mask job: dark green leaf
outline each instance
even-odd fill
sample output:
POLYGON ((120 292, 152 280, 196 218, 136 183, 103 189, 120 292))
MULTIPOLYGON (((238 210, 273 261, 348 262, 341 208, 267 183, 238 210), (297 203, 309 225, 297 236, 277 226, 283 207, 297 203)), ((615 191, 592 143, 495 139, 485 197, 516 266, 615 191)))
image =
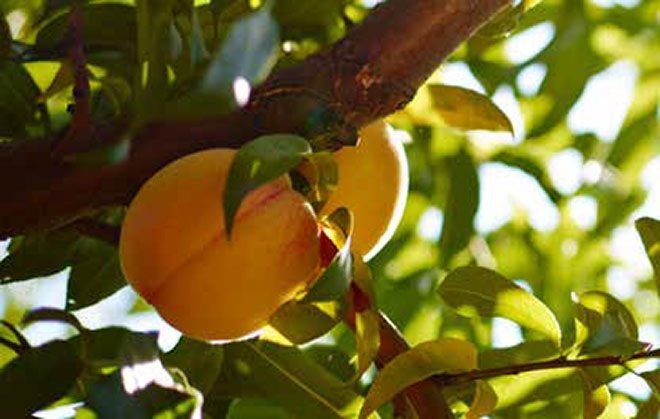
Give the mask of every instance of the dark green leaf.
POLYGON ((519 286, 494 271, 484 268, 473 266, 459 268, 451 272, 442 282, 438 291, 443 300, 460 314, 467 316, 505 317, 525 327, 538 331, 553 340, 559 348, 561 341, 561 331, 554 315, 545 304, 519 286))
POLYGON ((2 416, 9 418, 18 418, 29 417, 31 413, 48 406, 63 397, 71 389, 83 368, 82 362, 72 349, 71 345, 67 342, 56 340, 41 346, 27 350, 4 366, 0 373, 0 393, 2 397, 2 416))
POLYGON ((248 397, 266 398, 279 404, 296 417, 313 418, 336 418, 353 417, 361 404, 362 398, 318 364, 309 359, 298 348, 287 348, 264 342, 259 343, 248 341, 225 345, 225 360, 221 377, 216 383, 210 397, 221 398, 248 397))
POLYGON ((443 267, 451 258, 468 244, 474 232, 474 220, 479 204, 479 180, 475 165, 471 157, 465 150, 461 149, 458 153, 446 160, 450 182, 443 224, 442 234, 439 242, 440 248, 440 263, 443 267))
POLYGON ((598 379, 594 379, 587 370, 580 370, 584 383, 584 394, 583 415, 584 419, 596 419, 605 411, 611 400, 611 396, 607 385, 603 384, 593 384, 598 379))
POLYGON ((293 135, 280 134, 259 137, 243 146, 236 154, 229 171, 223 198, 224 202, 225 224, 227 235, 230 236, 235 215, 244 197, 253 190, 275 179, 291 170, 301 162, 304 155, 311 152, 311 148, 304 138, 293 135))
MULTIPOLYGON (((87 344, 86 361, 91 363, 100 367, 111 366, 118 366, 122 364, 125 358, 125 354, 132 351, 131 347, 136 345, 144 346, 151 346, 155 344, 154 336, 150 333, 145 333, 133 332, 127 329, 119 327, 108 327, 100 329, 87 331, 87 344), (145 342, 142 345, 138 342, 145 342)), ((78 335, 69 340, 72 345, 78 353, 82 353, 81 348, 81 337, 78 335)))
POLYGON ((68 281, 66 306, 67 310, 77 310, 91 305, 111 295, 126 285, 121 269, 118 251, 115 247, 99 240, 88 238, 80 238, 78 246, 78 250, 82 255, 72 266, 68 281))
POLYGON ((659 401, 660 401, 660 370, 653 371, 645 372, 640 374, 642 378, 644 378, 652 391, 652 397, 659 401))
POLYGON ((657 291, 660 295, 660 221, 647 217, 636 220, 635 225, 638 232, 643 242, 652 265, 654 273, 657 291))
POLYGON ((648 344, 637 341, 638 334, 637 325, 630 311, 620 302, 610 295, 599 291, 589 291, 575 297, 576 315, 576 347, 582 355, 595 355, 599 354, 618 355, 631 355, 648 347, 648 344))
POLYGON ((164 363, 169 367, 173 367, 181 370, 185 375, 190 384, 199 390, 204 394, 208 392, 220 373, 222 367, 224 356, 223 346, 209 344, 185 337, 182 337, 178 344, 163 359, 164 363))
POLYGON ((63 270, 68 266, 77 245, 77 235, 71 232, 58 232, 49 234, 37 234, 13 239, 9 248, 9 254, 0 263, 0 280, 4 283, 27 280, 32 278, 51 275, 63 270))
POLYGON ((87 399, 87 406, 101 418, 121 418, 150 419, 157 415, 166 415, 172 418, 190 418, 195 410, 200 407, 198 402, 193 395, 185 393, 182 389, 164 387, 153 383, 130 394, 125 391, 121 373, 118 371, 103 378, 91 386, 87 399))

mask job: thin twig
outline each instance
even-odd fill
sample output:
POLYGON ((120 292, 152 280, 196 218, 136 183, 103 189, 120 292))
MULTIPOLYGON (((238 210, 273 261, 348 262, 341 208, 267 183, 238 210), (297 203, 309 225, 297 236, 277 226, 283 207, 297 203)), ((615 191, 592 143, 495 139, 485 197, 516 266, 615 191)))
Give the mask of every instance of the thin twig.
POLYGON ((67 39, 69 50, 69 60, 73 68, 74 80, 73 97, 74 95, 73 117, 67 133, 52 152, 56 155, 60 155, 81 147, 85 147, 91 135, 90 106, 89 99, 90 93, 89 76, 87 71, 85 54, 84 50, 83 27, 84 23, 81 2, 77 0, 71 7, 68 24, 69 28, 67 39))
POLYGON ((513 375, 525 372, 548 369, 602 366, 618 365, 625 366, 625 363, 632 360, 654 358, 660 357, 660 349, 656 349, 651 351, 645 351, 637 353, 631 356, 608 356, 596 358, 585 359, 569 360, 564 357, 560 357, 553 360, 508 366, 498 368, 470 371, 462 373, 437 375, 433 377, 433 381, 444 386, 461 384, 482 379, 491 378, 504 375, 513 375))

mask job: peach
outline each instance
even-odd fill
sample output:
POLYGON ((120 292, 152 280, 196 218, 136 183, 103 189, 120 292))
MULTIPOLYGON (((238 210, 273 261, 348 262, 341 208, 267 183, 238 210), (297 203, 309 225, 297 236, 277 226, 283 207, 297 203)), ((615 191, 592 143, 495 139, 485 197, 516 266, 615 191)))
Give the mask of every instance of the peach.
POLYGON ((364 256, 366 260, 370 259, 389 241, 401 219, 406 202, 408 187, 408 167, 405 152, 401 143, 395 138, 392 127, 383 120, 379 120, 361 129, 359 143, 354 147, 345 147, 334 153, 338 168, 338 184, 324 207, 320 210, 320 215, 327 215, 339 207, 346 207, 354 213, 354 230, 351 243, 352 248, 364 256))
POLYGON ((231 340, 246 336, 262 328, 278 307, 289 300, 315 278, 320 269, 319 229, 314 211, 304 198, 292 188, 288 176, 283 176, 253 191, 243 200, 236 216, 231 238, 227 237, 224 224, 223 197, 226 179, 235 151, 226 149, 212 149, 188 155, 166 166, 145 183, 129 206, 121 231, 120 253, 123 272, 128 282, 166 321, 186 335, 207 340, 231 340))

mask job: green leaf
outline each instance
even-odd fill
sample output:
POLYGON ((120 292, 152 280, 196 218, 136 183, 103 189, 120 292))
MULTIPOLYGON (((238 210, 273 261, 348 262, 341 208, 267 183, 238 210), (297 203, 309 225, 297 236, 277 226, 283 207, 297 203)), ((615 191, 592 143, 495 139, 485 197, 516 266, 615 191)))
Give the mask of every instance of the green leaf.
POLYGON ((220 373, 222 367, 224 356, 224 351, 223 346, 210 344, 192 339, 183 336, 173 350, 166 354, 163 361, 168 367, 174 367, 182 371, 185 375, 190 384, 199 390, 204 394, 209 391, 220 373))
POLYGON ((358 367, 355 376, 356 380, 360 378, 367 370, 371 365, 376 357, 380 346, 380 327, 378 310, 373 309, 369 309, 355 313, 355 327, 357 360, 358 367))
POLYGON ((611 295, 598 291, 589 291, 574 297, 576 312, 576 335, 575 348, 582 355, 606 354, 611 355, 631 355, 648 347, 648 344, 637 341, 638 333, 638 327, 630 311, 620 302, 611 295))
POLYGON ((4 15, 4 13, 0 12, 0 65, 4 64, 5 61, 10 57, 11 53, 11 48, 12 40, 10 28, 4 15))
MULTIPOLYGON (((281 306, 269 320, 269 324, 290 342, 296 345, 304 344, 329 332, 340 320, 337 313, 330 313, 316 305, 311 303, 306 303, 293 300, 288 302, 281 306)), ((329 303, 330 307, 324 307, 334 311, 338 310, 334 303, 329 303)))
POLYGON ((507 131, 513 135, 513 127, 507 116, 487 97, 474 91, 460 87, 436 84, 427 86, 433 103, 433 108, 442 118, 446 124, 452 127, 465 130, 507 131))
POLYGON ((0 282, 5 283, 28 280, 32 278, 51 275, 61 271, 68 266, 77 245, 77 235, 71 232, 57 232, 49 234, 36 234, 12 239, 9 249, 9 254, 0 263, 0 282))
POLYGON ((121 418, 150 419, 158 415, 165 415, 170 418, 191 418, 195 414, 200 415, 201 403, 193 394, 188 394, 179 386, 166 387, 152 382, 152 383, 132 393, 126 393, 125 384, 122 380, 123 373, 118 371, 110 375, 104 377, 92 385, 87 396, 86 405, 101 418, 121 418))
POLYGON ((30 75, 22 65, 9 61, 0 66, 0 135, 7 136, 13 136, 18 134, 25 135, 25 124, 36 121, 37 99, 40 93, 39 89, 30 75))
POLYGON ((660 221, 647 217, 636 220, 635 225, 638 232, 641 237, 652 265, 654 273, 657 291, 660 296, 660 221))
POLYGON ((72 231, 58 231, 50 233, 40 233, 12 239, 8 254, 0 263, 0 284, 28 280, 34 278, 52 275, 70 267, 67 295, 67 310, 75 310, 89 306, 109 296, 126 285, 120 266, 118 253, 115 247, 97 239, 81 236, 72 231))
POLYGON ((13 359, 0 370, 0 394, 2 394, 2 415, 9 418, 30 417, 32 413, 55 402, 67 394, 72 387, 82 371, 83 363, 77 356, 68 342, 55 340, 38 347, 29 349, 21 353, 21 355, 13 359))
POLYGON ((494 271, 484 268, 473 266, 459 268, 451 272, 441 284, 438 291, 444 301, 460 314, 469 317, 479 316, 507 318, 523 326, 539 332, 550 338, 559 347, 561 343, 561 331, 554 315, 545 304, 519 286, 494 271))
MULTIPOLYGON (((127 353, 136 352, 130 347, 137 346, 142 346, 153 347, 155 340, 153 333, 146 333, 134 332, 124 328, 118 327, 109 327, 93 330, 87 330, 86 335, 86 357, 85 361, 99 367, 118 366, 123 363, 127 353)), ((76 352, 82 355, 82 340, 80 335, 77 335, 68 340, 76 352)), ((153 358, 153 351, 152 355, 146 356, 149 359, 153 358)))
POLYGON ((259 137, 240 148, 236 154, 230 168, 223 197, 224 201, 225 225, 228 237, 230 236, 235 215, 244 197, 254 189, 275 179, 291 170, 300 163, 304 155, 311 152, 311 148, 304 138, 293 135, 278 134, 259 137))
POLYGON ((118 251, 115 247, 97 239, 82 237, 79 240, 77 250, 81 255, 72 266, 68 281, 66 306, 66 310, 77 310, 91 305, 111 295, 127 285, 121 269, 118 251))
POLYGON ((264 6, 259 10, 240 20, 232 26, 228 35, 216 56, 212 58, 202 82, 202 91, 209 93, 223 94, 231 91, 234 81, 239 77, 245 79, 252 85, 259 83, 267 76, 276 61, 279 44, 278 26, 271 17, 269 6, 264 6))
POLYGON ((447 159, 447 163, 449 182, 449 189, 445 209, 442 233, 439 241, 440 249, 440 265, 444 266, 451 258, 468 244, 474 232, 474 220, 479 204, 479 180, 475 164, 470 155, 462 148, 457 154, 447 159))
POLYGON ((595 379, 589 375, 588 370, 580 370, 584 381, 584 398, 583 415, 584 419, 596 419, 605 411, 611 400, 611 396, 607 385, 603 384, 594 384, 595 379))
POLYGON ((335 418, 354 417, 363 399, 321 366, 312 361, 297 348, 284 347, 265 342, 246 341, 225 345, 225 359, 221 376, 217 381, 209 398, 266 398, 279 404, 294 416, 304 418, 335 418))
POLYGON ((436 340, 422 343, 398 355, 383 367, 376 377, 366 397, 359 416, 362 419, 366 418, 375 410, 409 386, 425 379, 435 374, 450 373, 455 373, 477 369, 477 349, 469 342, 452 338, 441 338, 436 340))
POLYGON ((491 413, 495 408, 497 404, 497 395, 487 381, 481 380, 476 380, 476 386, 475 395, 471 405, 465 416, 465 419, 478 419, 491 413))

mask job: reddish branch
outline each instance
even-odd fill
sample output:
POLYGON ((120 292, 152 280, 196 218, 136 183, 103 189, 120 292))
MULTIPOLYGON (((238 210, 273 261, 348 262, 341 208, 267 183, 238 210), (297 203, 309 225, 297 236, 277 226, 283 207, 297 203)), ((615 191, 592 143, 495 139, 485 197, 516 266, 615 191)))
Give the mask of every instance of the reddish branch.
MULTIPOLYGON (((377 118, 385 116, 404 106, 423 82, 442 61, 480 26, 511 0, 391 0, 376 8, 364 22, 352 29, 346 37, 328 49, 310 57, 301 65, 273 75, 254 91, 250 103, 244 108, 220 117, 197 121, 167 121, 148 125, 134 136, 131 156, 121 165, 91 169, 81 169, 53 156, 53 146, 58 139, 3 145, 0 149, 0 193, 4 200, 0 207, 0 239, 32 230, 48 228, 67 223, 102 206, 125 203, 143 182, 165 164, 185 154, 211 147, 237 147, 261 134, 276 132, 309 134, 310 116, 322 111, 335 121, 331 128, 339 139, 353 136, 357 128, 377 118)), ((128 121, 119 120, 109 126, 93 127, 95 138, 106 143, 116 141, 127 132, 128 121)))

